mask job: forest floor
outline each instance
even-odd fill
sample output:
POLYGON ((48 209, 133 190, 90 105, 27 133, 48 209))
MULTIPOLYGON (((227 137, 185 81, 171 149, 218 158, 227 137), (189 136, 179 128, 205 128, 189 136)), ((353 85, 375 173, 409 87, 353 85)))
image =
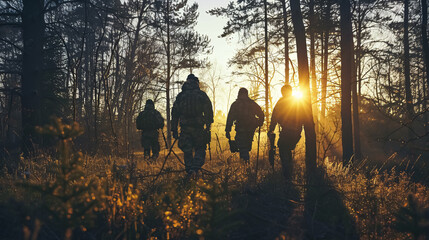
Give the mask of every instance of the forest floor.
POLYGON ((252 152, 250 165, 244 165, 237 155, 226 151, 226 143, 212 146, 211 157, 207 154, 202 177, 198 179, 188 179, 184 171, 183 154, 176 146, 168 156, 168 149, 161 150, 161 155, 155 162, 144 160, 142 152, 136 151, 129 159, 106 156, 89 156, 73 153, 67 158, 56 160, 44 155, 31 160, 23 159, 21 170, 14 174, 3 171, 0 176, 0 239, 78 239, 406 239, 425 234, 427 219, 421 217, 429 206, 429 188, 411 178, 411 174, 393 169, 383 170, 368 164, 368 159, 359 165, 347 166, 327 160, 319 164, 319 168, 310 185, 304 162, 303 140, 294 152, 294 168, 292 180, 286 181, 282 174, 280 160, 276 155, 274 171, 268 163, 266 146, 261 145, 258 161, 256 161, 256 149, 252 152))
MULTIPOLYGON (((239 191, 232 195, 230 199, 232 208, 241 211, 240 221, 244 224, 230 233, 229 237, 233 239, 273 239, 280 237, 291 239, 358 239, 354 223, 343 203, 341 197, 333 185, 322 177, 315 186, 310 187, 306 185, 304 157, 302 151, 298 150, 294 152, 294 168, 292 180, 286 181, 282 174, 279 159, 276 160, 275 172, 269 167, 267 157, 263 154, 259 157, 258 170, 256 165, 255 150, 253 154, 253 162, 247 166, 238 158, 238 154, 231 154, 225 166, 235 167, 234 174, 242 177, 238 186, 239 191), (311 201, 307 197, 316 199, 311 201), (260 176, 256 176, 257 170, 260 176)), ((208 159, 204 169, 218 169, 218 173, 222 171, 218 162, 212 162, 208 159)), ((172 161, 183 162, 183 153, 175 147, 172 161)), ((136 151, 135 156, 139 159, 143 159, 143 153, 136 151)), ((205 177, 210 180, 219 176, 209 175, 205 177)), ((160 156, 161 161, 166 152, 160 156)))
MULTIPOLYGON (((403 206, 407 206, 407 196, 414 193, 419 196, 429 193, 428 188, 423 184, 411 180, 412 174, 402 171, 396 173, 394 167, 388 168, 386 164, 368 164, 368 159, 360 163, 359 171, 353 172, 351 168, 336 164, 328 163, 324 166, 320 167, 316 183, 312 185, 307 184, 303 148, 303 141, 294 153, 294 168, 292 180, 287 182, 282 175, 280 161, 277 155, 274 171, 269 167, 267 156, 263 154, 267 150, 262 148, 258 164, 254 161, 248 165, 244 165, 236 154, 229 154, 223 166, 221 159, 225 159, 225 152, 217 153, 213 162, 207 161, 204 169, 218 170, 218 174, 229 174, 224 169, 230 169, 234 176, 242 176, 240 180, 230 181, 231 186, 235 186, 237 191, 232 193, 229 199, 231 209, 240 210, 241 214, 240 221, 244 224, 229 233, 228 237, 232 239, 349 239, 385 238, 387 235, 398 239, 411 236, 397 231, 392 227, 396 212, 403 206)), ((180 162, 183 157, 180 150, 174 148, 174 152, 180 152, 172 160, 180 162)), ((205 178, 211 181, 222 176, 210 175, 205 178)), ((252 151, 255 159, 256 151, 252 151)), ((421 202, 429 198, 427 195, 421 202)))

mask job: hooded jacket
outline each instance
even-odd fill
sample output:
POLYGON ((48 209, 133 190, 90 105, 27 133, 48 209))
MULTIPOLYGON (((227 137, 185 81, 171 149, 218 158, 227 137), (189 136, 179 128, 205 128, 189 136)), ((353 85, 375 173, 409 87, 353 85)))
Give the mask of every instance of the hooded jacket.
POLYGON ((228 114, 225 131, 230 132, 233 124, 235 123, 235 131, 254 131, 258 126, 262 126, 264 119, 264 114, 261 108, 256 102, 249 98, 247 94, 239 94, 235 102, 232 104, 228 114))
POLYGON ((155 109, 153 102, 147 102, 145 106, 144 111, 140 112, 138 116, 136 121, 137 127, 137 129, 145 131, 150 131, 160 129, 164 127, 164 120, 160 112, 155 109))
POLYGON ((181 127, 188 127, 201 128, 205 125, 207 126, 213 123, 213 115, 212 104, 209 98, 206 93, 202 91, 199 87, 198 82, 194 81, 186 81, 182 87, 182 91, 177 96, 172 109, 172 131, 177 131, 179 123, 181 127))

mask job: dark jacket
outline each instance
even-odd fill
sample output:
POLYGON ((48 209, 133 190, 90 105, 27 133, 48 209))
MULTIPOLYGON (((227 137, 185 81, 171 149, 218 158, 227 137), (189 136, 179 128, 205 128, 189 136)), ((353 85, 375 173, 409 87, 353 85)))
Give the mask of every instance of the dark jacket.
POLYGON ((292 97, 287 98, 283 96, 277 103, 274 108, 272 115, 271 122, 269 127, 269 131, 273 131, 278 123, 281 128, 281 132, 286 133, 293 133, 300 134, 302 130, 302 124, 303 126, 302 117, 302 113, 299 108, 299 103, 293 100, 292 97))
POLYGON ((239 96, 236 101, 232 104, 228 114, 227 119, 225 131, 230 132, 233 124, 235 123, 236 127, 235 128, 236 131, 254 131, 258 126, 262 126, 264 119, 264 114, 260 106, 254 101, 245 95, 239 96))
POLYGON ((136 121, 137 127, 137 129, 145 131, 152 131, 163 128, 164 126, 164 120, 160 112, 155 109, 153 104, 146 104, 145 107, 144 111, 140 112, 138 116, 136 121))
POLYGON ((178 94, 172 108, 172 131, 177 131, 179 123, 181 127, 202 128, 204 125, 209 126, 213 121, 213 115, 212 104, 209 98, 206 93, 201 90, 196 82, 190 82, 188 81, 183 84, 182 88, 182 92, 178 94))

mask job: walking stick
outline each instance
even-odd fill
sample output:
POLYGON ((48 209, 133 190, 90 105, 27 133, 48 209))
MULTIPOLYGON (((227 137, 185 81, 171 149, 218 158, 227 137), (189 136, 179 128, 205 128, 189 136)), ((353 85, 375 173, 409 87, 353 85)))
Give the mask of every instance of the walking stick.
POLYGON ((168 149, 168 143, 165 136, 164 132, 161 130, 165 145, 165 148, 168 149))
POLYGON ((269 162, 272 168, 274 174, 274 160, 276 151, 275 142, 275 134, 271 132, 267 132, 269 133, 267 134, 270 146, 269 153, 269 162))
POLYGON ((258 170, 259 154, 260 140, 260 136, 261 128, 259 125, 258 132, 258 138, 257 151, 256 166, 256 179, 257 177, 258 170))
POLYGON ((209 152, 209 156, 210 162, 212 162, 211 151, 211 144, 210 146, 211 139, 211 135, 209 129, 206 133, 207 141, 209 152))
MULTIPOLYGON (((171 149, 171 153, 173 153, 173 154, 184 167, 185 165, 183 161, 182 163, 182 161, 178 155, 177 155, 173 149, 171 149)), ((164 140, 166 148, 167 150, 168 148, 168 146, 166 138, 164 133, 162 130, 162 133, 164 140)))
POLYGON ((223 152, 222 149, 219 138, 217 133, 215 133, 218 145, 219 149, 221 153, 223 152))
POLYGON ((159 172, 156 176, 152 183, 152 184, 158 179, 162 172, 165 166, 167 160, 169 156, 173 150, 173 147, 177 140, 178 139, 175 139, 171 146, 170 146, 168 154, 166 155, 163 163, 159 172))

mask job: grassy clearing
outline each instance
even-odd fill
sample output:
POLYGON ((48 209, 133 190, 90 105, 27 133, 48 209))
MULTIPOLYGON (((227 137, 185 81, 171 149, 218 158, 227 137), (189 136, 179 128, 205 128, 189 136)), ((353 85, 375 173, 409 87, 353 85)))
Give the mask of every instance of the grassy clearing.
POLYGON ((359 239, 409 239, 427 234, 428 218, 425 214, 429 206, 429 190, 427 186, 413 181, 408 173, 383 170, 375 168, 366 168, 367 164, 352 167, 326 161, 321 166, 316 183, 312 185, 306 184, 306 173, 303 158, 302 141, 295 152, 294 176, 291 182, 285 182, 281 174, 279 158, 275 162, 275 172, 268 164, 265 145, 261 144, 259 162, 255 161, 255 150, 250 165, 245 166, 237 156, 226 151, 226 142, 219 142, 212 146, 212 160, 207 159, 201 180, 187 180, 182 163, 183 156, 178 149, 165 160, 166 149, 156 162, 145 161, 140 153, 136 153, 129 159, 97 156, 91 157, 70 150, 72 137, 65 136, 56 158, 41 155, 33 159, 23 159, 18 174, 10 174, 4 168, 0 176, 0 239, 359 239))

